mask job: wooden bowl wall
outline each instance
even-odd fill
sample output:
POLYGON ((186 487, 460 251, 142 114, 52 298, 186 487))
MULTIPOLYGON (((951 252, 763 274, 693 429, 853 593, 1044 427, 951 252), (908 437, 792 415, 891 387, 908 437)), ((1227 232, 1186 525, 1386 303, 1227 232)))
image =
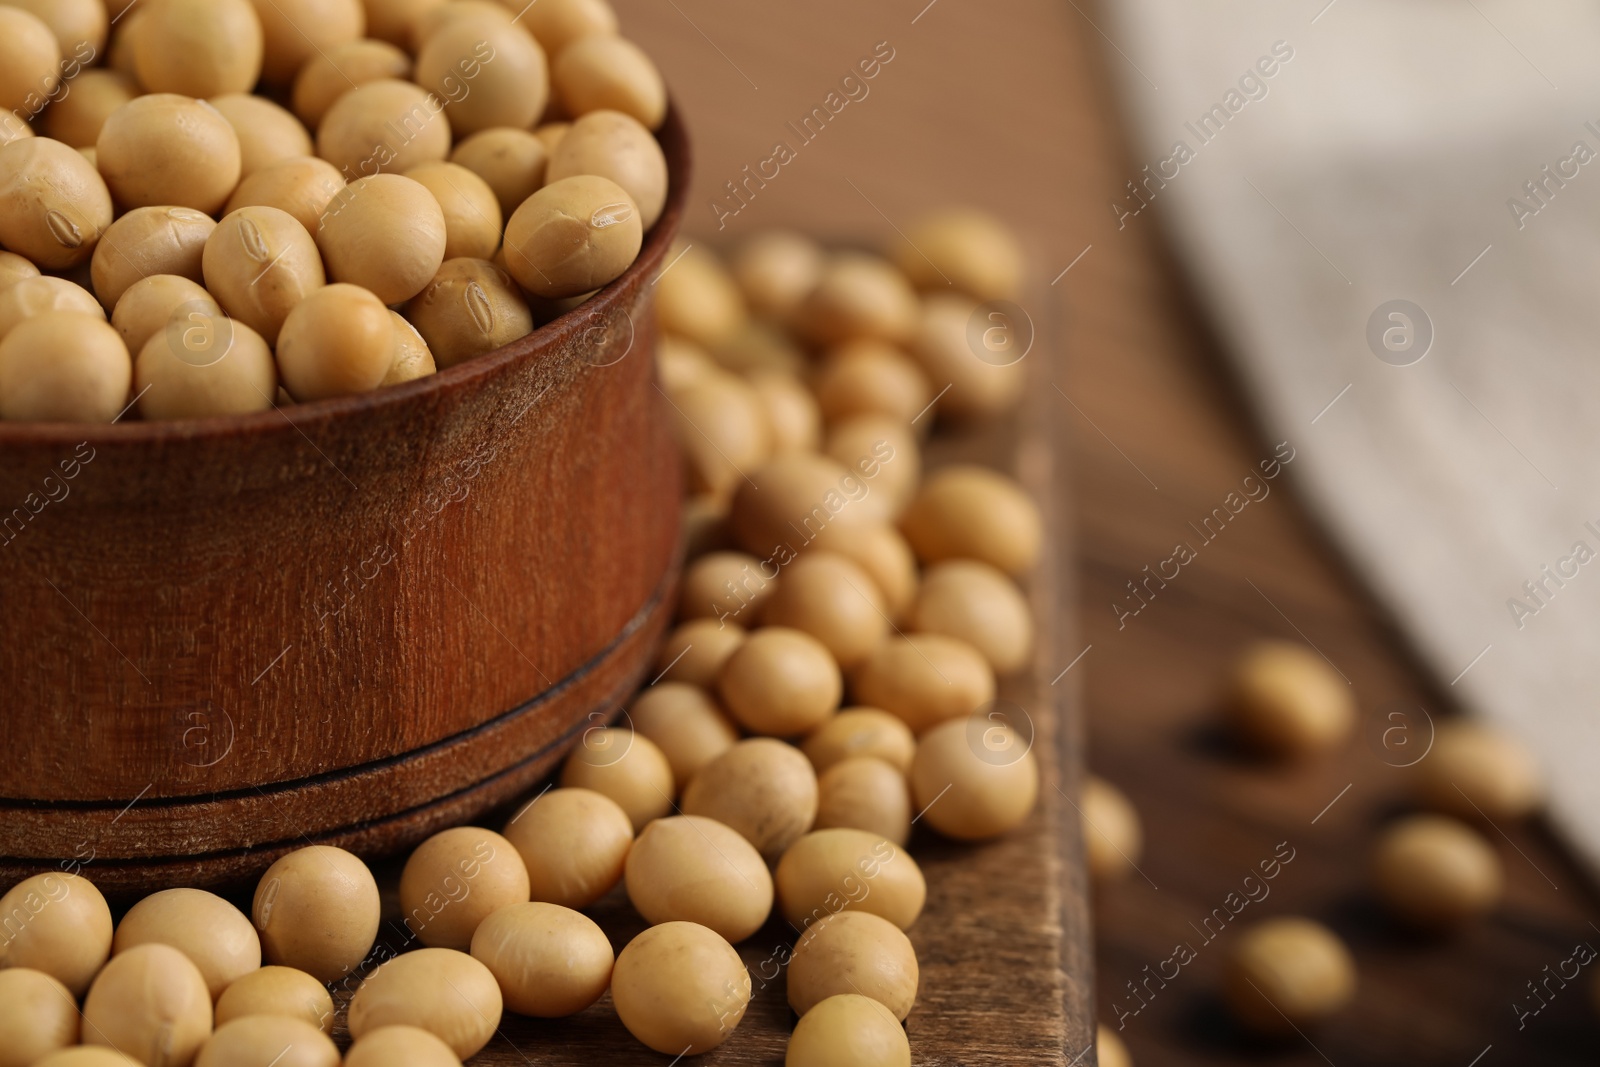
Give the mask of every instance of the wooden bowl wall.
POLYGON ((497 352, 402 386, 240 418, 98 426, 0 424, 0 886, 40 869, 82 870, 110 892, 248 878, 294 846, 332 842, 368 855, 394 850, 509 799, 547 773, 584 728, 613 716, 642 675, 671 611, 678 561, 679 458, 654 371, 653 282, 680 221, 688 181, 689 149, 676 114, 660 131, 672 178, 668 205, 631 270, 581 307, 497 352))

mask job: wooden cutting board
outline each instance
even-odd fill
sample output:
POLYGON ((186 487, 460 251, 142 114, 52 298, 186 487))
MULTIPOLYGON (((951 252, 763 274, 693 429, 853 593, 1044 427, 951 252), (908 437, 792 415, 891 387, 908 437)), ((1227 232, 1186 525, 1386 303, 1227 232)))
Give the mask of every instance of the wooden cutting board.
MULTIPOLYGON (((1074 673, 1060 674, 1057 649, 1071 645, 1060 611, 1065 554, 1060 471, 1053 461, 1051 431, 1032 408, 1046 397, 1035 388, 1021 422, 959 437, 935 436, 925 453, 930 465, 978 461, 1017 473, 1044 508, 1052 552, 1031 582, 1030 594, 1040 622, 1039 656, 1031 673, 1002 683, 1000 697, 1024 708, 1035 727, 1034 748, 1041 770, 1041 800, 1029 822, 1009 837, 980 847, 950 843, 919 827, 909 847, 929 883, 926 909, 909 933, 922 968, 918 1001, 906 1023, 915 1064, 937 1065, 1079 1064, 1090 1040, 1091 949, 1076 811, 1068 796, 1076 796, 1079 742, 1073 711, 1074 673)), ((608 994, 590 1009, 566 1020, 538 1020, 507 1014, 492 1043, 469 1062, 484 1065, 662 1064, 669 1061, 634 1040, 618 1021, 608 994)), ((777 917, 738 948, 753 980, 754 996, 742 1023, 725 1044, 694 1062, 721 1065, 780 1065, 795 1019, 786 1002, 784 967, 797 935, 777 917)), ((619 888, 587 912, 604 928, 617 951, 646 927, 619 888)), ((378 941, 396 950, 410 947, 396 898, 398 867, 392 863, 378 872, 387 907, 378 941)), ((499 827, 515 807, 495 813, 481 824, 499 827)))

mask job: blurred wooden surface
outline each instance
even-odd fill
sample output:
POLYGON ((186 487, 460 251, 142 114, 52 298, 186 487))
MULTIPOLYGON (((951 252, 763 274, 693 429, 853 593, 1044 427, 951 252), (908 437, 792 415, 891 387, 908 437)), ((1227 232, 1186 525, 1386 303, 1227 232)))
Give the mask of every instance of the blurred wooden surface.
MULTIPOLYGON (((1122 59, 1100 33, 1095 5, 1080 2, 933 0, 750 7, 727 0, 622 1, 625 27, 652 48, 691 118, 700 163, 687 230, 714 235, 718 214, 709 204, 747 163, 753 166, 881 40, 896 51, 862 100, 849 105, 716 235, 735 240, 766 226, 795 223, 845 236, 886 235, 924 209, 956 200, 984 204, 1023 231, 1045 316, 1066 323, 1048 413, 1070 442, 1082 626, 1052 653, 1061 669, 1089 647, 1062 683, 1086 687, 1091 767, 1130 790, 1144 817, 1148 840, 1141 875, 1097 896, 1098 1014, 1114 1026, 1130 982, 1188 938, 1200 954, 1122 1030, 1137 1063, 1466 1064, 1585 1063, 1600 1031, 1592 1014, 1588 974, 1561 990, 1519 1030, 1516 1006, 1535 1007, 1527 986, 1566 959, 1580 939, 1600 946, 1591 892, 1539 826, 1492 835, 1508 870, 1508 902, 1492 920, 1453 941, 1429 944, 1397 935, 1363 896, 1365 858, 1376 828, 1404 805, 1404 758, 1375 740, 1397 708, 1449 714, 1449 700, 1412 665, 1398 636, 1306 520, 1292 496, 1292 469, 1121 630, 1110 606, 1274 449, 1253 432, 1200 316, 1160 242, 1160 204, 1118 231, 1107 204, 1137 170, 1127 156, 1107 75, 1122 59), (1299 911, 1330 921, 1352 944, 1363 979, 1357 1003, 1335 1024, 1280 1046, 1247 1043, 1223 1019, 1214 995, 1229 933, 1203 947, 1191 929, 1285 839, 1297 857, 1239 922, 1299 911), (1210 732, 1212 695, 1232 655, 1255 637, 1304 635, 1349 676, 1364 711, 1362 736, 1338 757, 1296 770, 1276 770, 1238 758, 1210 732)), ((993 983, 1012 983, 1015 972, 999 954, 988 967, 993 983)), ((973 1063, 959 1054, 914 1062, 973 1063)))

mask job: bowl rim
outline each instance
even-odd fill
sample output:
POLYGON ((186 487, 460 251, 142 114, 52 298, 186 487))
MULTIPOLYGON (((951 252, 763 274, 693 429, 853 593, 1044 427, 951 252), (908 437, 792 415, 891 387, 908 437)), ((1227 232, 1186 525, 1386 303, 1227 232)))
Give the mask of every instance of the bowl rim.
POLYGON ((420 378, 357 394, 271 408, 246 415, 228 415, 169 420, 104 423, 0 421, 0 448, 41 445, 70 448, 85 442, 94 447, 144 446, 193 441, 219 441, 290 429, 300 432, 337 420, 429 400, 504 372, 510 365, 525 361, 565 343, 597 315, 608 315, 637 284, 650 284, 641 277, 655 270, 675 238, 687 202, 692 162, 687 130, 675 101, 669 100, 667 114, 654 135, 667 160, 668 194, 661 216, 646 235, 633 264, 591 298, 507 345, 420 378))

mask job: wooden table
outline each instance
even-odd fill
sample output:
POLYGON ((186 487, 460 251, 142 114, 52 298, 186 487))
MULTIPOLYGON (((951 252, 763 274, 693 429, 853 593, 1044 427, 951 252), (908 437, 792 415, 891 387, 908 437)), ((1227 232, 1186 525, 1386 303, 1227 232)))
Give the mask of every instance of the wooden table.
MULTIPOLYGON (((885 236, 924 209, 955 200, 985 204, 1024 232, 1043 304, 1035 317, 1063 325, 1047 418, 1069 436, 1076 537, 1079 635, 1061 629, 1054 660, 1086 691, 1091 766, 1132 792, 1148 834, 1142 874, 1097 896, 1099 1017, 1114 1022, 1128 982, 1159 961, 1281 840, 1297 855, 1251 918, 1302 911, 1328 921, 1350 941, 1362 973, 1360 997, 1338 1024, 1280 1046, 1245 1043, 1223 1019, 1214 996, 1226 933, 1134 1017, 1123 1031, 1138 1063, 1467 1064, 1587 1062, 1597 1034, 1586 974, 1519 1027, 1513 1005, 1534 1006, 1525 986, 1568 957, 1579 939, 1599 945, 1593 894, 1541 827, 1509 828, 1494 840, 1507 865, 1508 901, 1493 919, 1450 943, 1406 939, 1379 919, 1363 891, 1365 858, 1376 826, 1401 808, 1408 774, 1371 737, 1396 707, 1448 714, 1450 703, 1407 656, 1403 640, 1305 518, 1283 479, 1121 629, 1110 604, 1271 450, 1240 405, 1205 323, 1161 245, 1159 204, 1119 232, 1107 205, 1136 171, 1119 130, 1107 65, 1122 62, 1094 24, 1105 25, 1089 2, 935 0, 755 6, 728 0, 619 1, 626 28, 653 50, 691 118, 699 155, 699 184, 690 231, 732 240, 770 225, 797 224, 844 236, 885 236), (1213 694, 1231 656, 1252 638, 1309 638, 1351 679, 1364 711, 1364 737, 1336 758, 1288 772, 1240 759, 1211 731, 1213 694), (864 99, 851 103, 718 230, 712 198, 759 161, 881 40, 895 50, 864 99)), ((997 949, 991 981, 1022 981, 997 949)), ((915 1062, 978 1063, 955 1054, 915 1062)))

